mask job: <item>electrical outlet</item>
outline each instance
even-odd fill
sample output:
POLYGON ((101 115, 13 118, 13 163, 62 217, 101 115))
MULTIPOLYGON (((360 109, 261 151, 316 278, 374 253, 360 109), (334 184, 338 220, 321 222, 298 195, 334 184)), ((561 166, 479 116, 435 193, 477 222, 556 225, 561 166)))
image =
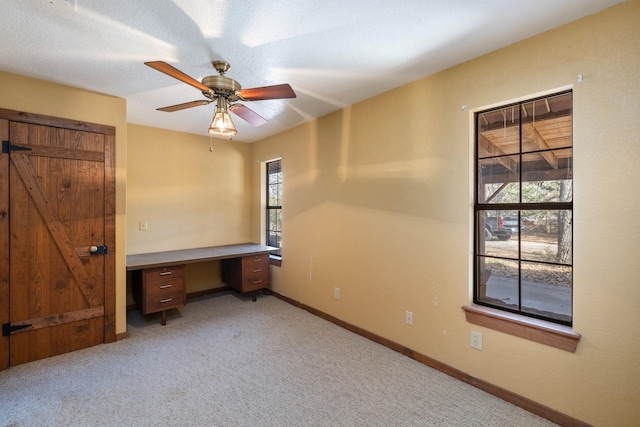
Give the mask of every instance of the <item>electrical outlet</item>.
POLYGON ((139 230, 142 231, 147 231, 148 229, 148 225, 147 221, 140 221, 139 224, 139 230))
POLYGON ((471 347, 478 350, 482 350, 483 348, 483 338, 481 333, 473 331, 471 331, 471 347))
POLYGON ((405 314, 405 321, 407 325, 412 326, 413 324, 413 313, 410 311, 406 311, 405 314))
POLYGON ((334 297, 336 300, 340 300, 340 288, 334 288, 334 297))

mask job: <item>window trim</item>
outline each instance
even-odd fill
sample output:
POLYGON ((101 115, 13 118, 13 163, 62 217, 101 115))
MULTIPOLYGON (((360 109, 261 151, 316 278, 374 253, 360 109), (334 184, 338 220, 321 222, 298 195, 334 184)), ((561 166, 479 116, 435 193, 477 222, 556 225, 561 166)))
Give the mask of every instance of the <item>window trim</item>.
POLYGON ((282 265, 282 256, 274 255, 270 254, 270 265, 281 267, 282 265))

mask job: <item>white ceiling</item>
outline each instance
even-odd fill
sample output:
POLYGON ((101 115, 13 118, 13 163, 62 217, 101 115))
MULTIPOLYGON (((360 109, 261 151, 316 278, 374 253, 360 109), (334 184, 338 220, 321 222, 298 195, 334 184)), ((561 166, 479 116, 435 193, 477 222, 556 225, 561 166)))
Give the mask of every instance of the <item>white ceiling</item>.
POLYGON ((260 101, 247 105, 270 122, 256 128, 233 115, 238 141, 253 142, 428 75, 622 2, 616 0, 243 0, 0 0, 0 70, 126 98, 128 122, 205 135, 216 103, 171 113, 155 111, 157 108, 206 98, 196 89, 142 64, 147 61, 165 61, 197 80, 216 73, 210 64, 211 60, 225 60, 232 65, 226 75, 247 88, 289 83, 298 95, 295 99, 260 101))

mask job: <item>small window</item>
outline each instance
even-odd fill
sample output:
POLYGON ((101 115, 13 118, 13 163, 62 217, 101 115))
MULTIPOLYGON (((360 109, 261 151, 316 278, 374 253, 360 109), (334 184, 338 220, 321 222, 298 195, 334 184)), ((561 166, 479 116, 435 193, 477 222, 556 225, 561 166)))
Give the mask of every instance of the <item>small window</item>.
POLYGON ((570 326, 572 322, 572 296, 573 280, 572 255, 573 181, 572 92, 567 92, 480 112, 475 114, 475 140, 476 161, 474 218, 474 303, 570 326))
POLYGON ((270 254, 277 256, 281 256, 282 235, 282 180, 281 159, 266 162, 266 241, 268 246, 277 247, 278 251, 274 251, 270 254))

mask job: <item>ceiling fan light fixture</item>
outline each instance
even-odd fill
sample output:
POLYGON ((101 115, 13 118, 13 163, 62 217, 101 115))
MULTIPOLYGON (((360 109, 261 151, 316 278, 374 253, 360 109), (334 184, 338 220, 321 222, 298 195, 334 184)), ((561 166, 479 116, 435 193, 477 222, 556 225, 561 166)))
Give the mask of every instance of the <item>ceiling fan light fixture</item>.
POLYGON ((228 137, 231 138, 237 135, 237 131, 228 111, 226 99, 218 97, 217 108, 210 126, 207 133, 228 137))

